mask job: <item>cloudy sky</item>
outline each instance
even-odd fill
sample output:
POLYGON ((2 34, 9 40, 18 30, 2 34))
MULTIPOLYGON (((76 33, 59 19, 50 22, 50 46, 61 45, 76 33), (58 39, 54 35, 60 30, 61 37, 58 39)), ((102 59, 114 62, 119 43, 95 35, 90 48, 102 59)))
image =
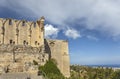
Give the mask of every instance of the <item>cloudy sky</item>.
POLYGON ((120 64, 120 21, 120 0, 0 0, 0 17, 3 18, 8 18, 23 19, 32 20, 34 21, 38 19, 42 16, 44 16, 46 20, 45 23, 45 38, 62 39, 69 40, 69 50, 71 62, 71 64, 120 64))

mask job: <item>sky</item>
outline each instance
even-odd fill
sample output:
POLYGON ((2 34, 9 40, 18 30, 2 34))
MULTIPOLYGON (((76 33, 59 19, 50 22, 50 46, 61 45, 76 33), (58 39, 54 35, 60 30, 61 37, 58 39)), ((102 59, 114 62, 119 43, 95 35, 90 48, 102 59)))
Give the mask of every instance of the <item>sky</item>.
POLYGON ((68 40, 69 42, 69 48, 70 62, 71 64, 90 65, 96 65, 115 64, 120 64, 120 21, 120 0, 0 0, 0 18, 4 18, 25 19, 34 21, 40 19, 41 15, 45 17, 45 38, 52 39, 61 39, 68 40))

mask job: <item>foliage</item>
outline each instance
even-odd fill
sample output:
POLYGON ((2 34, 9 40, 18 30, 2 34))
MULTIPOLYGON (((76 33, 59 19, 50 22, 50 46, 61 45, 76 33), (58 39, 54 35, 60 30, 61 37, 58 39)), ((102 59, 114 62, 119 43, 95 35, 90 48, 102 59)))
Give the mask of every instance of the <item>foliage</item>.
POLYGON ((55 60, 51 59, 49 61, 48 60, 44 66, 40 66, 39 69, 40 70, 44 72, 49 79, 64 79, 64 77, 61 73, 56 64, 57 64, 55 60))
POLYGON ((69 68, 71 68, 71 77, 68 79, 120 79, 120 70, 116 70, 115 72, 112 68, 107 68, 103 67, 105 68, 101 67, 96 67, 96 68, 84 66, 74 65, 73 65, 69 68))
POLYGON ((120 71, 116 71, 114 74, 112 79, 120 79, 120 71))

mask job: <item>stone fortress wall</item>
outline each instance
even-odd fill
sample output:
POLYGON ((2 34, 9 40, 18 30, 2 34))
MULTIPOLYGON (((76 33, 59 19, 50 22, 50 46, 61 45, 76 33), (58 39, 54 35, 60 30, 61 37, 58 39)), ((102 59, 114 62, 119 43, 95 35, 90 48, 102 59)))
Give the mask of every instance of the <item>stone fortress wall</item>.
POLYGON ((52 58, 56 60, 57 61, 57 65, 60 70, 64 76, 69 77, 70 77, 70 63, 69 56, 68 41, 66 40, 56 40, 46 39, 45 42, 45 50, 50 53, 50 58, 52 58))
POLYGON ((45 21, 44 17, 41 17, 40 19, 35 22, 28 21, 24 20, 6 19, 0 19, 0 74, 5 73, 11 73, 22 72, 33 73, 37 73, 37 66, 35 65, 34 64, 33 60, 37 62, 38 62, 39 65, 44 65, 49 58, 52 58, 56 60, 57 61, 57 65, 60 70, 65 77, 69 77, 70 75, 70 66, 68 45, 68 41, 64 40, 53 40, 45 39, 44 36, 44 21, 45 21))
POLYGON ((2 19, 1 17, 0 22, 0 44, 8 44, 23 45, 29 45, 33 47, 38 47, 42 45, 44 45, 44 34, 43 36, 44 32, 43 34, 44 30, 44 17, 40 18, 42 19, 35 21, 37 22, 33 22, 22 20, 6 19, 2 19))
POLYGON ((37 73, 38 69, 37 65, 34 64, 34 61, 38 62, 39 65, 44 65, 48 59, 48 54, 42 52, 42 50, 43 48, 32 47, 28 46, 18 45, 20 46, 16 45, 18 46, 12 45, 0 45, 0 74, 5 73, 11 73, 20 72, 24 72, 37 73))

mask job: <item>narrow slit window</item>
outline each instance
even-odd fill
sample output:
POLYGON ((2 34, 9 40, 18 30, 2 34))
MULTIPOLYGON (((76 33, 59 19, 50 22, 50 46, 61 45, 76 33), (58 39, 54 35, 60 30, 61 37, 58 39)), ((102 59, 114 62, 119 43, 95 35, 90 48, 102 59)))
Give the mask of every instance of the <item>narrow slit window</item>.
POLYGON ((10 44, 14 43, 12 42, 14 41, 10 40, 10 44))
POLYGON ((37 45, 37 41, 35 41, 35 45, 37 45))
POLYGON ((12 20, 10 18, 9 22, 9 25, 12 25, 12 20))
POLYGON ((22 24, 22 26, 25 26, 25 21, 23 21, 22 24))

